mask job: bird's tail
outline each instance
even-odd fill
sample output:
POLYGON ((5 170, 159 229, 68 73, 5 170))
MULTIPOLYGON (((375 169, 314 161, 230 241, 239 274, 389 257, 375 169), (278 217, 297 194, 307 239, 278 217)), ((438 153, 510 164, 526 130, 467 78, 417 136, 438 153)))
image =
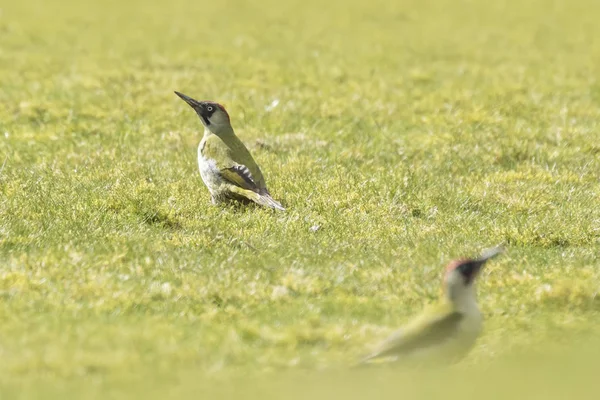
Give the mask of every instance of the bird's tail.
POLYGON ((372 361, 377 357, 377 354, 375 354, 371 353, 370 355, 364 356, 357 361, 353 364, 351 366, 352 368, 356 368, 367 367, 371 365, 372 365, 372 361))
POLYGON ((285 208, 278 202, 272 198, 268 192, 261 194, 255 192, 250 190, 245 189, 235 186, 234 186, 229 189, 237 195, 252 201, 262 206, 268 207, 282 211, 285 211, 285 208))
POLYGON ((351 368, 366 368, 378 366, 382 366, 382 365, 390 362, 391 361, 396 361, 395 357, 390 358, 390 357, 382 359, 380 358, 380 354, 372 353, 371 355, 365 356, 357 361, 350 365, 351 368))
POLYGON ((354 369, 359 368, 365 368, 370 366, 369 364, 369 360, 367 359, 363 359, 359 360, 354 362, 355 363, 350 364, 350 368, 354 369))
POLYGON ((282 211, 285 211, 285 209, 279 202, 275 200, 268 194, 261 194, 263 195, 258 195, 259 197, 259 201, 254 200, 259 204, 275 209, 282 211))

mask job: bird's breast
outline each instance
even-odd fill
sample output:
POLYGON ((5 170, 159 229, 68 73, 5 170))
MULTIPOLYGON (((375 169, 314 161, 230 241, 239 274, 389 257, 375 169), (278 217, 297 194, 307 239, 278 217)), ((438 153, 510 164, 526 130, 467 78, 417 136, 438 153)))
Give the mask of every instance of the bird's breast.
POLYGON ((443 359, 451 363, 457 362, 461 359, 468 353, 475 343, 481 332, 482 326, 482 319, 481 315, 478 311, 466 315, 460 323, 456 332, 451 339, 444 342, 436 352, 437 359, 443 359))
POLYGON ((221 182, 220 172, 215 160, 204 156, 202 150, 204 145, 204 141, 202 141, 199 146, 198 151, 198 159, 199 171, 203 181, 208 188, 211 192, 217 189, 221 182))
POLYGON ((478 310, 474 310, 473 312, 467 313, 462 321, 461 321, 459 329, 461 332, 461 337, 463 337, 466 342, 474 342, 480 333, 482 329, 482 318, 481 314, 478 310))

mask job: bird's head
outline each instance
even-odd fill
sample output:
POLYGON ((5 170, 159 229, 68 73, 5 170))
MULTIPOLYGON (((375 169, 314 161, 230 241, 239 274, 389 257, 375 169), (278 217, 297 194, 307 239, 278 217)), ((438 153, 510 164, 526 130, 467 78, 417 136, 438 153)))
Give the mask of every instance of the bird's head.
POLYGON ((175 93, 196 111, 206 129, 207 129, 216 134, 221 132, 226 129, 230 129, 231 127, 229 115, 223 106, 215 102, 209 101, 198 101, 175 90, 175 93))
POLYGON ((479 258, 473 259, 461 259, 450 262, 446 268, 444 280, 444 285, 446 293, 451 302, 460 303, 474 296, 473 286, 476 278, 487 261, 504 252, 501 246, 486 250, 479 258))

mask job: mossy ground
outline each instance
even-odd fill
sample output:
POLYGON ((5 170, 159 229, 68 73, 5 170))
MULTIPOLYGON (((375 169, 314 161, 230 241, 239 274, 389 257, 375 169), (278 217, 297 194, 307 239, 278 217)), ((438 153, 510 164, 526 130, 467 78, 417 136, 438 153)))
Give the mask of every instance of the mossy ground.
MULTIPOLYGON (((359 1, 86 1, 3 0, 0 6, 0 380, 7 393, 36 396, 50 387, 94 397, 86 381, 110 391, 138 379, 167 384, 181 376, 243 376, 250 372, 342 368, 438 295, 442 266, 453 258, 478 254, 483 248, 505 242, 509 252, 490 265, 478 286, 486 331, 463 365, 488 366, 514 350, 564 343, 573 335, 600 332, 600 23, 600 3, 594 0, 520 1, 449 0, 359 1), (255 207, 213 207, 196 168, 196 147, 201 135, 201 122, 172 90, 225 103, 239 137, 248 145, 265 174, 271 193, 289 209, 279 214, 255 207)), ((186 390, 195 394, 197 379, 185 379, 186 390)))

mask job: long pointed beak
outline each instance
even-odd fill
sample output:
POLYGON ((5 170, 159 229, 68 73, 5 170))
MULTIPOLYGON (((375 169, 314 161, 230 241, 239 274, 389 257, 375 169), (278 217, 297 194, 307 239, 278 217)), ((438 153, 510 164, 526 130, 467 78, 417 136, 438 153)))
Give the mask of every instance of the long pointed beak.
POLYGON ((179 92, 175 91, 173 92, 177 95, 195 110, 198 112, 203 111, 204 107, 202 103, 194 99, 179 92))
POLYGON ((486 263, 491 259, 503 253, 505 249, 501 246, 498 246, 484 250, 479 258, 473 260, 475 264, 475 275, 478 275, 481 271, 486 263))
POLYGON ((485 264, 487 261, 503 253, 505 249, 501 246, 497 246, 492 248, 484 250, 482 254, 476 261, 477 261, 481 263, 481 265, 485 264))

